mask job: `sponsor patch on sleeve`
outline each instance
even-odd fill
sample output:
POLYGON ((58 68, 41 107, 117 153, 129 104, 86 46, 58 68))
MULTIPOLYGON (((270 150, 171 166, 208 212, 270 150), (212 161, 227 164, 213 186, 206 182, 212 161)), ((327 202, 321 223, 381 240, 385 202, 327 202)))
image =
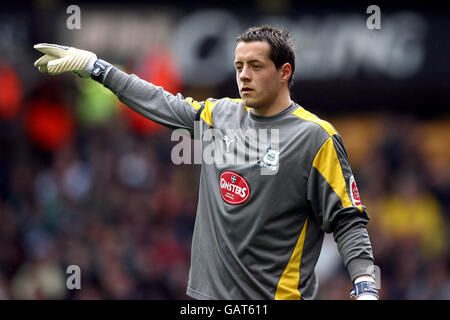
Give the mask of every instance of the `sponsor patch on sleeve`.
POLYGON ((358 188, 357 187, 354 176, 352 175, 350 178, 350 183, 351 193, 350 191, 352 203, 356 206, 360 206, 361 204, 361 202, 358 188))

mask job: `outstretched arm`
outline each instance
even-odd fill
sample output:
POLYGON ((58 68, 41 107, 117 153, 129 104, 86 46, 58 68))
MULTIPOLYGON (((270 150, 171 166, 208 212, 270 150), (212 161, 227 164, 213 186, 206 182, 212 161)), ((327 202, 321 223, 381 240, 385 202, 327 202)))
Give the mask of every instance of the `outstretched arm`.
POLYGON ((135 75, 126 74, 107 62, 97 58, 96 54, 88 51, 54 44, 41 43, 34 46, 34 48, 45 54, 34 63, 40 72, 56 75, 66 72, 72 72, 83 78, 91 78, 101 83, 108 88, 124 103, 135 111, 156 122, 171 128, 183 128, 193 132, 195 118, 203 103, 195 101, 190 98, 184 98, 181 94, 173 95, 162 88, 141 79, 135 75))

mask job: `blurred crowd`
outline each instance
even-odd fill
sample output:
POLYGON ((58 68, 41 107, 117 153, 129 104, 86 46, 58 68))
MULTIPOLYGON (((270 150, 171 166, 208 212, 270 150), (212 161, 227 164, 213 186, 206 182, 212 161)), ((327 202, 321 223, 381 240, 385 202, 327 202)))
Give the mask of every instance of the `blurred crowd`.
MULTIPOLYGON (((21 90, 21 80, 10 65, 2 63, 0 70, 0 299, 188 299, 185 293, 190 261, 190 250, 198 193, 199 165, 173 165, 170 155, 174 143, 170 138, 170 131, 130 112, 107 90, 90 80, 81 80, 72 75, 52 77, 43 74, 25 95, 21 90), (69 290, 66 285, 69 265, 79 266, 81 271, 81 289, 69 290)), ((450 118, 424 119, 402 114, 374 113, 343 116, 318 114, 332 123, 343 136, 362 199, 371 219, 368 228, 374 250, 375 262, 381 272, 381 299, 450 299, 450 253, 447 236, 450 224, 450 158, 449 154, 450 118)), ((342 262, 332 247, 321 252, 334 258, 327 266, 334 266, 320 281, 319 299, 347 299, 351 284, 342 262)), ((314 113, 314 106, 303 106, 314 113)), ((173 91, 181 86, 173 84, 173 91)))

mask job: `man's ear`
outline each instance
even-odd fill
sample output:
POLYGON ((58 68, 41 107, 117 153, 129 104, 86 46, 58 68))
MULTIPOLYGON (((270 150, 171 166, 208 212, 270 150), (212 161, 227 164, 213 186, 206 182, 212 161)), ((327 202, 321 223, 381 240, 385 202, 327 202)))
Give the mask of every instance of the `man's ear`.
POLYGON ((284 82, 288 82, 292 74, 292 67, 290 63, 286 63, 282 65, 279 70, 280 71, 281 79, 284 82))

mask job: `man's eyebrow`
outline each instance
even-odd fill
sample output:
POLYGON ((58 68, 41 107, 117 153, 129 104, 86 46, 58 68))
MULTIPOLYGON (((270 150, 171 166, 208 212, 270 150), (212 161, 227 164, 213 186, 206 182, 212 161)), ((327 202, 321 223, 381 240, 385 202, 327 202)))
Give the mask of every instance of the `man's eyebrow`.
MULTIPOLYGON (((252 60, 247 61, 247 63, 264 63, 260 60, 256 59, 252 59, 252 60)), ((233 63, 235 64, 242 64, 243 62, 239 60, 238 60, 233 63)))

